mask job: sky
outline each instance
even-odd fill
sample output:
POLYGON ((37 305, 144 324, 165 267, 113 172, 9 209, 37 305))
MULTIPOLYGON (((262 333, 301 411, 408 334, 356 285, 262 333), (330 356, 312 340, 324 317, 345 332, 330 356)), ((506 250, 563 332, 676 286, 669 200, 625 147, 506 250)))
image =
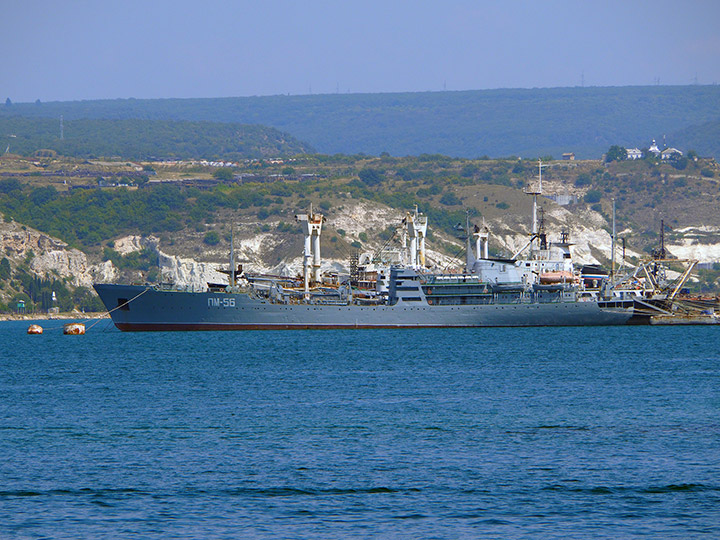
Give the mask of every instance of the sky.
POLYGON ((720 75, 720 1, 548 0, 471 1, 467 0, 337 0, 333 1, 245 0, 115 0, 7 0, 0 11, 0 99, 15 102, 126 98, 230 97, 264 95, 399 92, 541 87, 718 84, 720 75))

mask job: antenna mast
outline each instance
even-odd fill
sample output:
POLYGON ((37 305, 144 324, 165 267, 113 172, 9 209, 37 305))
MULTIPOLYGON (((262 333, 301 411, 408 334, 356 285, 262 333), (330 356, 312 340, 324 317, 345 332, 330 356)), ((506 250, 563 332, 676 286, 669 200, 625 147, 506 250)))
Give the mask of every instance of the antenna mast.
POLYGON ((542 171, 543 167, 548 167, 548 165, 544 165, 541 159, 538 159, 538 184, 535 186, 529 186, 525 193, 533 196, 533 210, 532 219, 531 242, 531 248, 538 231, 537 206, 537 196, 542 194, 542 171))
POLYGON ((615 213, 616 209, 615 204, 615 198, 612 198, 612 224, 611 259, 611 284, 614 280, 615 274, 615 252, 616 248, 615 244, 616 240, 616 226, 615 213))
POLYGON ((229 282, 230 286, 236 286, 235 263, 234 240, 234 221, 231 224, 231 235, 230 258, 230 265, 229 282))

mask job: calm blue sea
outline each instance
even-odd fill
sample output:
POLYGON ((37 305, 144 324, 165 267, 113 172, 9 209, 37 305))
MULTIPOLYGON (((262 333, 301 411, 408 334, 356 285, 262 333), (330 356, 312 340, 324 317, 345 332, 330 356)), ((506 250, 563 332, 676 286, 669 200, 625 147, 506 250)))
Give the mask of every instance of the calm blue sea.
POLYGON ((720 538, 720 327, 375 330, 200 333, 120 333, 102 322, 83 336, 66 336, 57 328, 37 337, 25 334, 28 323, 0 323, 0 538, 106 539, 169 538, 720 538))

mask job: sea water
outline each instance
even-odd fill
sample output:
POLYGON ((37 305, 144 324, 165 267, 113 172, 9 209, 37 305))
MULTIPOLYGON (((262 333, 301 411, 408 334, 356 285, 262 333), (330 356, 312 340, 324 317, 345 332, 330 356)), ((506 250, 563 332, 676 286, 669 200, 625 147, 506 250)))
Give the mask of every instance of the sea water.
POLYGON ((720 327, 648 327, 216 332, 120 333, 103 321, 83 336, 65 336, 54 321, 47 321, 45 335, 26 335, 27 323, 0 323, 0 538, 642 538, 720 538, 720 327))

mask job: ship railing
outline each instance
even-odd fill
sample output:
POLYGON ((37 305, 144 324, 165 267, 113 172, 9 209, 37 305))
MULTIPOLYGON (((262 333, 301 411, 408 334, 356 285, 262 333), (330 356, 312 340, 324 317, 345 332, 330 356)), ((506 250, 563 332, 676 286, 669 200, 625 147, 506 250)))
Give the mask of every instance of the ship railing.
POLYGON ((155 284, 145 284, 144 286, 151 288, 156 291, 169 292, 207 292, 207 287, 194 284, 179 285, 170 283, 157 283, 155 284))
POLYGON ((462 284, 481 285, 483 284, 490 285, 490 282, 482 281, 478 275, 472 274, 454 274, 452 275, 432 275, 424 276, 420 281, 425 286, 431 286, 435 285, 440 286, 445 285, 462 284))

